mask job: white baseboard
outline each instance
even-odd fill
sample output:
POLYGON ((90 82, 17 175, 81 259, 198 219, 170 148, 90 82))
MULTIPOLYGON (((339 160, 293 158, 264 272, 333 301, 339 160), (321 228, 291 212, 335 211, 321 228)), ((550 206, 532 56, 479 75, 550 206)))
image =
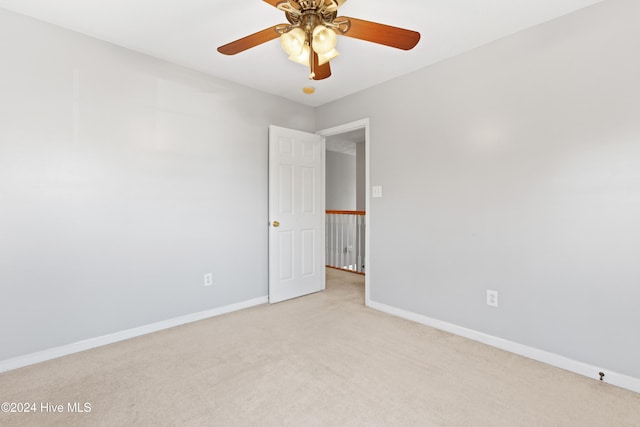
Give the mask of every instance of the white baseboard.
POLYGON ((73 343, 5 360, 0 362, 0 372, 5 372, 60 357, 121 341, 181 325, 225 314, 258 305, 263 304, 268 302, 268 296, 257 298, 213 309, 182 316, 110 334, 73 343))
POLYGON ((367 306, 374 309, 441 330, 479 342, 559 368, 585 376, 600 381, 599 372, 605 373, 603 381, 616 386, 640 393, 640 379, 578 361, 556 354, 469 329, 453 324, 369 300, 367 306))

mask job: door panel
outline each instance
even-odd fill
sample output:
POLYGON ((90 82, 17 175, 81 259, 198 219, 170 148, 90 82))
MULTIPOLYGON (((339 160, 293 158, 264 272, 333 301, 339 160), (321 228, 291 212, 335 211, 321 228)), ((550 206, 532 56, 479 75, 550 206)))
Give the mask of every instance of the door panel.
POLYGON ((311 229, 312 230, 302 230, 302 243, 301 247, 302 251, 302 269, 301 273, 302 277, 308 277, 313 275, 315 271, 315 267, 314 263, 315 257, 314 249, 315 245, 315 230, 311 229))

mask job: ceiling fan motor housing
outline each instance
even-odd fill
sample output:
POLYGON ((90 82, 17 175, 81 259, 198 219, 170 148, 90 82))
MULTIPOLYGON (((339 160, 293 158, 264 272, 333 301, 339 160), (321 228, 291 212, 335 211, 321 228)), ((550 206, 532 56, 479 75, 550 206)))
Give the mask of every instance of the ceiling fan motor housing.
POLYGON ((299 26, 306 31, 312 31, 315 26, 324 23, 332 23, 337 15, 337 7, 332 3, 332 7, 328 7, 324 2, 308 1, 292 2, 288 0, 278 4, 278 8, 284 11, 287 19, 293 26, 299 26), (298 4, 299 7, 294 6, 298 4))

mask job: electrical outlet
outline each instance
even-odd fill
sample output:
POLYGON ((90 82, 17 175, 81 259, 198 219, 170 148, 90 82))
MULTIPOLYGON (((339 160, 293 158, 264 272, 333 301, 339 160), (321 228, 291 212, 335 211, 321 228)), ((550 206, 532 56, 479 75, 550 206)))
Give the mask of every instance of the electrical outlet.
POLYGON ((498 291, 492 290, 487 290, 486 293, 486 304, 490 306, 497 307, 498 307, 498 291))
POLYGON ((213 285, 213 274, 211 273, 206 273, 204 276, 204 286, 209 286, 213 285))

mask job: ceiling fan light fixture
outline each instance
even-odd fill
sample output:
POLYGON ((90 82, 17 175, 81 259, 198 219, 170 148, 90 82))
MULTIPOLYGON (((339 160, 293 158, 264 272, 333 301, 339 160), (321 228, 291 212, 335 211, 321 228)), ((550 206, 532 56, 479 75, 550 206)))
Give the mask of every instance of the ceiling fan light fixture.
POLYGON ((320 55, 325 54, 335 49, 337 41, 337 37, 335 31, 322 25, 318 25, 313 29, 312 36, 312 44, 314 51, 320 55))
POLYGON ((309 64, 310 50, 308 44, 304 44, 301 53, 297 55, 290 55, 288 59, 295 62, 305 66, 309 68, 310 62, 309 64))
POLYGON ((300 55, 303 50, 305 44, 306 36, 303 30, 299 28, 295 28, 290 31, 285 33, 280 36, 280 40, 281 46, 286 53, 290 56, 296 56, 300 55))
POLYGON ((262 0, 284 12, 288 23, 278 24, 226 44, 217 48, 218 52, 225 55, 234 55, 279 37, 281 46, 290 60, 309 68, 309 78, 313 80, 324 80, 332 75, 329 62, 340 54, 336 51, 337 35, 345 36, 402 50, 411 50, 420 41, 420 32, 350 17, 338 16, 338 9, 348 0, 262 0))
POLYGON ((330 51, 326 53, 322 54, 318 54, 318 65, 323 65, 341 54, 339 53, 335 48, 330 51))

